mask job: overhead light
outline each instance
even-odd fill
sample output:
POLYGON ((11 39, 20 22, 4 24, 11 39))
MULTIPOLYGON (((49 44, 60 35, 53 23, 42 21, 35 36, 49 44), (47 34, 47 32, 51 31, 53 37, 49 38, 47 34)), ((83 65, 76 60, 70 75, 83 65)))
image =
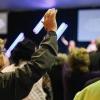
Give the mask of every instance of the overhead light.
POLYGON ((6 51, 5 55, 9 58, 11 54, 11 52, 19 42, 24 40, 24 33, 20 33, 13 43, 11 45, 7 51, 6 51))

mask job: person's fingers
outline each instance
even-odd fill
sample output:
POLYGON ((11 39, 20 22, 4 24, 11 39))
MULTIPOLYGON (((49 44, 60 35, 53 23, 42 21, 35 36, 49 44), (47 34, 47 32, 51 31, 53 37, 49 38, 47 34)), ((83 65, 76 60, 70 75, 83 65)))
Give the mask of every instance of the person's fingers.
POLYGON ((47 18, 56 18, 56 16, 57 10, 55 8, 51 8, 53 9, 49 9, 45 14, 44 17, 45 21, 47 18))
POLYGON ((44 18, 44 22, 51 19, 55 19, 56 17, 57 10, 53 8, 54 9, 50 9, 45 13, 44 18))
POLYGON ((49 18, 52 14, 52 10, 50 10, 49 14, 48 12, 48 16, 49 18))
POLYGON ((50 13, 50 17, 52 18, 56 18, 57 10, 53 9, 52 9, 50 13))
POLYGON ((44 17, 46 18, 47 16, 48 18, 51 11, 51 9, 50 9, 45 13, 44 17))
POLYGON ((56 10, 52 9, 50 9, 46 12, 45 17, 47 17, 51 16, 54 12, 56 10))
POLYGON ((51 10, 50 8, 50 14, 54 13, 55 9, 56 8, 52 8, 51 10))
POLYGON ((53 13, 54 13, 53 15, 56 19, 57 11, 57 10, 54 10, 53 13))

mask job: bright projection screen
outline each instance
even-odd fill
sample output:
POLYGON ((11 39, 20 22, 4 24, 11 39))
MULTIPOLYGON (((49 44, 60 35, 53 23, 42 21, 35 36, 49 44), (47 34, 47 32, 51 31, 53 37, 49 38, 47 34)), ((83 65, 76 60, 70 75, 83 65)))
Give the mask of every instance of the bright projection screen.
POLYGON ((78 41, 84 41, 82 42, 89 41, 96 39, 98 37, 100 37, 100 9, 93 9, 95 10, 92 9, 90 10, 79 10, 78 13, 78 26, 77 33, 78 31, 77 37, 78 35, 78 41))
POLYGON ((8 18, 8 13, 6 12, 0 12, 0 34, 7 34, 7 30, 8 18))

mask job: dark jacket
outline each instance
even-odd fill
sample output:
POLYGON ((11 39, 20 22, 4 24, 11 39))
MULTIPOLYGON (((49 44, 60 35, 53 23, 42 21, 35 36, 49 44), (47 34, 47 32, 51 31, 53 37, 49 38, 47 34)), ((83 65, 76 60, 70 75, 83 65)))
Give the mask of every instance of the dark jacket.
POLYGON ((55 61, 55 57, 57 53, 57 49, 56 34, 54 32, 50 32, 48 37, 44 40, 42 41, 40 45, 40 49, 35 52, 32 56, 32 57, 31 61, 30 61, 25 65, 21 68, 17 68, 15 71, 15 72, 4 73, 0 73, 0 100, 20 100, 26 96, 27 96, 31 89, 34 83, 38 81, 41 77, 43 75, 44 75, 47 70, 52 67, 55 61))
POLYGON ((90 67, 89 67, 91 71, 100 71, 100 51, 96 51, 98 52, 94 52, 90 53, 90 67))
POLYGON ((67 62, 68 58, 67 55, 62 53, 58 54, 59 55, 59 57, 58 55, 54 66, 51 71, 52 72, 49 72, 50 77, 51 81, 52 88, 53 92, 53 100, 64 100, 64 91, 65 93, 64 89, 65 87, 64 83, 66 79, 65 78, 65 74, 68 74, 66 75, 68 78, 69 74, 69 69, 67 64, 68 60, 67 62))
POLYGON ((68 82, 66 87, 67 87, 68 92, 65 94, 68 95, 67 100, 73 100, 74 97, 76 93, 80 91, 87 85, 91 84, 97 80, 94 80, 95 79, 99 80, 97 79, 100 79, 100 71, 96 72, 87 72, 75 71, 73 72, 72 73, 72 74, 70 78, 69 78, 67 82, 68 82), (92 82, 88 84, 87 82, 91 81, 89 80, 93 80, 95 81, 92 81, 92 82))

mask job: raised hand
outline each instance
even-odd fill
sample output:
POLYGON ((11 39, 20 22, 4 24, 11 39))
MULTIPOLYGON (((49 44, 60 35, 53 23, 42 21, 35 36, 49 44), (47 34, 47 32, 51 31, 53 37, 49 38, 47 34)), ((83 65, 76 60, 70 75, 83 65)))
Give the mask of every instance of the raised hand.
POLYGON ((55 31, 55 33, 57 29, 57 25, 56 18, 57 10, 53 8, 54 9, 50 9, 45 13, 44 18, 44 20, 43 25, 44 23, 44 27, 48 33, 50 31, 55 31))

